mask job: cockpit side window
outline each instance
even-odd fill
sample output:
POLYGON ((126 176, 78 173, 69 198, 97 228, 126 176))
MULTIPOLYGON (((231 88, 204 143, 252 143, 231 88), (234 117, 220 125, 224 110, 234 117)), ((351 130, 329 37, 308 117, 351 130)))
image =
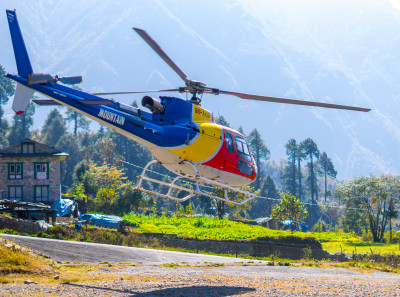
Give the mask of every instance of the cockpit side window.
POLYGON ((234 151, 234 148, 232 136, 228 133, 226 133, 226 141, 227 151, 231 153, 235 152, 234 151))
POLYGON ((237 150, 239 156, 249 162, 251 162, 251 158, 249 149, 247 144, 244 138, 237 136, 235 137, 237 150))

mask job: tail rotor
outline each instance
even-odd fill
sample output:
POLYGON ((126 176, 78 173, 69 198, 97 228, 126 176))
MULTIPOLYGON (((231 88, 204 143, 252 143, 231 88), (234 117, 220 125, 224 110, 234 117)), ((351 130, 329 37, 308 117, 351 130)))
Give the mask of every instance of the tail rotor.
POLYGON ((28 76, 28 84, 44 84, 48 82, 52 82, 55 83, 59 81, 65 84, 77 84, 82 82, 82 76, 78 76, 60 77, 57 75, 53 76, 49 74, 35 73, 32 74, 28 76))

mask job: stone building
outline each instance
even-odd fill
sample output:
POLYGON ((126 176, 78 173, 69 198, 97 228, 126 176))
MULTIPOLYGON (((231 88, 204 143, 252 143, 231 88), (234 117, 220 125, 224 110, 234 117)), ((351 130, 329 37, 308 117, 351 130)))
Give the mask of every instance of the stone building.
POLYGON ((61 197, 60 168, 60 161, 65 161, 68 155, 56 149, 30 139, 25 140, 0 151, 0 199, 8 199, 12 200, 36 202, 51 203, 61 197))

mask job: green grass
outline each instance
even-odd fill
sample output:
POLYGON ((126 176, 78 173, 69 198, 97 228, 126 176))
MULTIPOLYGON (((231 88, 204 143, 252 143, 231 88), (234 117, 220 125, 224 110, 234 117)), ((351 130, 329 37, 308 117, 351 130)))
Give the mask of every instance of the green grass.
POLYGON ((225 218, 223 219, 219 219, 208 217, 167 217, 163 216, 159 217, 130 214, 123 217, 129 226, 136 227, 138 232, 163 233, 172 233, 182 237, 205 239, 224 239, 228 240, 241 239, 255 239, 261 237, 298 236, 301 237, 313 237, 310 233, 296 232, 292 233, 280 230, 274 230, 255 225, 248 225, 243 223, 231 221, 225 218))
POLYGON ((132 213, 123 217, 127 225, 135 227, 137 232, 161 233, 173 233, 180 237, 223 240, 247 240, 256 239, 261 237, 286 238, 293 236, 301 238, 314 238, 321 242, 323 249, 331 253, 344 253, 350 256, 354 251, 358 254, 374 253, 375 254, 400 254, 399 245, 395 244, 376 243, 363 241, 361 237, 357 236, 352 232, 347 233, 342 231, 332 232, 291 232, 279 230, 274 230, 255 225, 248 225, 243 223, 231 221, 227 219, 218 219, 204 216, 200 217, 167 217, 163 216, 159 217, 152 216, 136 215, 132 213))
POLYGON ((380 255, 389 254, 393 254, 400 255, 399 244, 388 244, 384 243, 364 242, 361 241, 357 242, 338 242, 332 241, 330 242, 323 242, 322 245, 323 249, 330 253, 338 253, 342 252, 348 255, 350 255, 354 253, 359 254, 382 254, 380 255))

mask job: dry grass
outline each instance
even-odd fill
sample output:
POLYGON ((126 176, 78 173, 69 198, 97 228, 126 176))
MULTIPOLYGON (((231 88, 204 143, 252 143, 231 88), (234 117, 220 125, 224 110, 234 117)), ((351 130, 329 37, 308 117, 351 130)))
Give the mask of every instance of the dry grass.
POLYGON ((28 279, 36 282, 45 283, 80 282, 103 281, 110 281, 119 279, 122 276, 110 273, 106 269, 110 266, 108 265, 58 264, 50 260, 35 254, 27 249, 22 249, 17 246, 8 244, 6 247, 5 242, 0 242, 0 283, 22 283, 28 279), (58 275, 58 279, 53 278, 58 275))
POLYGON ((43 275, 47 275, 53 273, 53 269, 50 265, 51 261, 39 256, 34 254, 27 250, 19 248, 14 245, 7 247, 4 243, 0 243, 0 276, 12 274, 24 274, 43 275))

